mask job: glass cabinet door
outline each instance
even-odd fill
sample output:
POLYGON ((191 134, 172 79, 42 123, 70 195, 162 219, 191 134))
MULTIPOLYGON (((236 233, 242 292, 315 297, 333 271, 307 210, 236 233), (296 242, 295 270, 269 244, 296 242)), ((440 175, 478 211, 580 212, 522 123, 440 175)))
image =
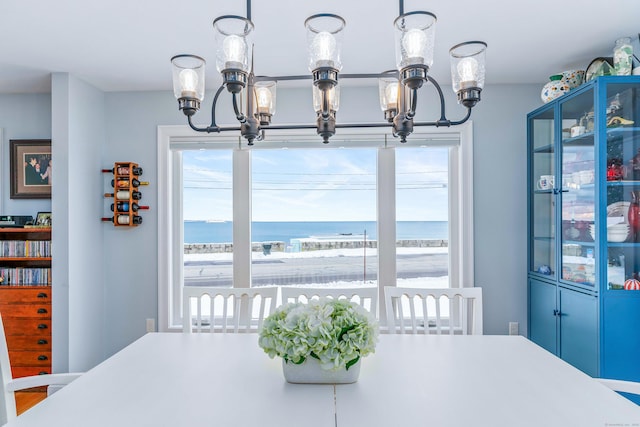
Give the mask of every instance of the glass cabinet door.
POLYGON ((640 271, 640 209, 638 205, 640 194, 640 91, 637 84, 611 83, 606 86, 606 107, 601 122, 606 134, 606 201, 606 222, 601 229, 602 236, 601 241, 606 243, 607 268, 606 289, 615 290, 634 290, 640 287, 640 282, 634 282, 634 278, 640 280, 637 276, 640 271))
POLYGON ((555 127, 554 110, 550 108, 529 119, 529 123, 531 159, 529 181, 532 187, 529 191, 531 195, 530 200, 530 230, 532 234, 530 253, 530 261, 529 270, 547 276, 552 276, 556 275, 555 256, 555 230, 554 197, 555 174, 554 159, 555 127))
POLYGON ((560 106, 562 132, 561 149, 561 179, 560 191, 561 209, 561 280, 585 287, 595 287, 596 280, 595 235, 596 231, 595 216, 596 177, 595 170, 595 139, 594 100, 593 89, 572 97, 560 106))

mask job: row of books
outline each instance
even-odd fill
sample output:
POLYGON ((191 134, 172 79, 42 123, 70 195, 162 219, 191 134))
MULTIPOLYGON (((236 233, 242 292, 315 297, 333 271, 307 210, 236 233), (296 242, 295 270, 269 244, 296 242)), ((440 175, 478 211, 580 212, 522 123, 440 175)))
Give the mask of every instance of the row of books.
POLYGON ((51 268, 26 268, 22 267, 12 268, 0 267, 0 286, 36 286, 51 285, 51 268))
POLYGON ((23 241, 25 240, 19 241, 6 240, 4 241, 0 241, 0 257, 51 257, 51 241, 47 240, 23 241))

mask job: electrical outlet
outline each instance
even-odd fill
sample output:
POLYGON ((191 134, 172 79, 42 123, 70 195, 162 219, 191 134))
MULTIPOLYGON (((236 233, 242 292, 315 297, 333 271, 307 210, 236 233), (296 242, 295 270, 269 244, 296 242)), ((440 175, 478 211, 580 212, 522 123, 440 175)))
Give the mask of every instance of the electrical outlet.
POLYGON ((146 331, 149 332, 155 332, 155 319, 151 318, 147 318, 149 319, 146 319, 146 331))
POLYGON ((518 335, 519 333, 519 323, 517 322, 509 322, 509 335, 518 335))

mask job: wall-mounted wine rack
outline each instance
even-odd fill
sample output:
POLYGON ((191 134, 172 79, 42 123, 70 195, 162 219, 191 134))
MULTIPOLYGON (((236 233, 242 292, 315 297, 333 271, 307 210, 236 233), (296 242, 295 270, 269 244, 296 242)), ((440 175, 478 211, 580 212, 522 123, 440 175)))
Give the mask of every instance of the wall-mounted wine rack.
POLYGON ((113 213, 113 217, 103 217, 101 221, 110 222, 117 227, 129 227, 136 226, 142 223, 142 216, 139 215, 139 211, 149 209, 149 206, 138 205, 143 195, 138 187, 150 184, 148 182, 139 180, 144 170, 136 163, 130 162, 115 162, 113 169, 102 169, 102 173, 112 173, 111 187, 113 188, 113 193, 105 193, 103 197, 112 199, 110 208, 113 213))

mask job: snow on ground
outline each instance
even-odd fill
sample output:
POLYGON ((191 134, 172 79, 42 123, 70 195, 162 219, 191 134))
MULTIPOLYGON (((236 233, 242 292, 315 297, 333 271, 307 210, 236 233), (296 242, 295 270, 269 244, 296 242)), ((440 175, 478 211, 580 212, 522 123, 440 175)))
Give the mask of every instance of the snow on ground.
MULTIPOLYGON (((318 258, 341 257, 359 257, 363 256, 364 248, 356 248, 354 249, 339 249, 321 250, 297 252, 282 252, 272 251, 269 255, 265 255, 261 252, 252 252, 252 260, 286 259, 299 258, 318 258)), ((233 253, 203 253, 201 254, 184 254, 182 259, 186 262, 191 261, 204 261, 208 260, 215 261, 232 261, 233 253)), ((396 249, 397 255, 430 254, 444 254, 448 253, 448 247, 430 247, 420 248, 412 247, 410 248, 400 247, 396 249)), ((377 256, 377 248, 367 248, 366 252, 366 256, 377 256)))

